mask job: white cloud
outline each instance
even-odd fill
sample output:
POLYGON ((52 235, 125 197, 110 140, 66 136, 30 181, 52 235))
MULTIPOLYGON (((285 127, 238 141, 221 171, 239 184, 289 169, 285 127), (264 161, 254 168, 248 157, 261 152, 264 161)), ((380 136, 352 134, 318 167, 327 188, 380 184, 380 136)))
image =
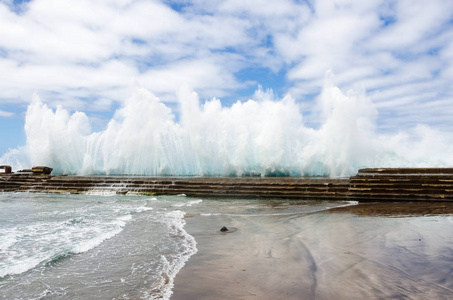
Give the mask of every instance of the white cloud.
POLYGON ((0 117, 10 117, 14 115, 14 113, 1 110, 0 111, 0 117))
POLYGON ((430 121, 436 113, 442 120, 450 108, 449 100, 453 99, 453 42, 453 2, 446 0, 421 1, 409 0, 390 1, 384 0, 356 1, 351 0, 285 1, 257 0, 250 1, 228 0, 220 2, 204 0, 185 1, 121 0, 92 1, 86 0, 53 1, 49 0, 33 0, 16 9, 11 1, 0 1, 0 103, 27 102, 36 91, 51 105, 62 104, 70 109, 91 110, 108 110, 116 102, 120 102, 127 98, 135 82, 155 93, 165 101, 175 101, 177 91, 182 84, 189 84, 203 99, 228 96, 254 83, 260 83, 258 78, 237 78, 235 73, 252 68, 266 68, 275 73, 284 72, 287 81, 280 84, 300 102, 307 111, 311 111, 312 95, 320 92, 326 70, 333 70, 340 88, 347 90, 352 88, 367 91, 380 110, 382 120, 397 127, 412 123, 409 119, 399 118, 401 107, 411 107, 409 111, 430 121), (448 105, 447 109, 434 106, 429 104, 448 105), (181 8, 177 10, 171 8, 172 3, 181 8))
POLYGON ((436 34, 452 16, 453 6, 453 2, 446 0, 435 0, 427 2, 419 0, 415 1, 402 0, 396 2, 395 13, 396 22, 385 28, 370 40, 369 47, 373 49, 397 50, 406 47, 411 47, 418 43, 423 39, 436 34))

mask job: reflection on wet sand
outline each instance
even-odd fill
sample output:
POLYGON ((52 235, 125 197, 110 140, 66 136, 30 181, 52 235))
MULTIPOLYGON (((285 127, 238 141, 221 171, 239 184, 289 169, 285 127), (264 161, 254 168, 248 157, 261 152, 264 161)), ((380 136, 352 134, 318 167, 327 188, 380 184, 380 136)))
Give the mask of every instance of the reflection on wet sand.
POLYGON ((390 299, 453 299, 453 224, 450 205, 446 203, 423 205, 393 203, 375 204, 370 203, 315 213, 286 215, 265 214, 249 216, 225 215, 200 216, 187 219, 187 230, 195 235, 199 250, 176 277, 173 299, 390 299), (233 235, 200 235, 206 228, 217 228, 216 224, 228 224, 238 229, 233 235))
POLYGON ((339 207, 328 210, 332 213, 339 213, 343 212, 347 213, 351 213, 363 216, 381 216, 396 217, 419 216, 448 215, 453 215, 453 202, 434 202, 385 202, 361 203, 358 205, 339 207))

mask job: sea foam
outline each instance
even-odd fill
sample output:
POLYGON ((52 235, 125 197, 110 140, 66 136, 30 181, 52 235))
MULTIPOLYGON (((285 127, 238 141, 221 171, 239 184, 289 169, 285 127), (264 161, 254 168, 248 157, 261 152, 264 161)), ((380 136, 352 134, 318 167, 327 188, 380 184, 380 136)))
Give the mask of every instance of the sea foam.
POLYGON ((54 261, 72 254, 87 252, 121 232, 126 224, 132 219, 132 214, 153 209, 149 207, 127 207, 117 206, 112 204, 101 212, 97 211, 96 204, 87 208, 82 207, 65 211, 61 211, 59 207, 55 207, 55 211, 36 211, 32 217, 23 217, 21 221, 13 222, 7 227, 2 229, 0 236, 0 278, 10 275, 19 274, 34 268, 40 264, 54 261))

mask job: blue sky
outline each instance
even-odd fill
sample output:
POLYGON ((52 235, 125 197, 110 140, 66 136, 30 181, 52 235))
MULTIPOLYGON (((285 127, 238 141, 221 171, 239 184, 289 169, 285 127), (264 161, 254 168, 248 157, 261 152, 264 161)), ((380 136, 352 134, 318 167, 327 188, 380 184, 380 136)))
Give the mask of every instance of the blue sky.
POLYGON ((89 116, 95 129, 105 125, 116 109, 129 97, 134 86, 138 85, 152 92, 177 113, 177 90, 186 83, 204 99, 220 98, 226 107, 237 100, 248 100, 260 85, 265 89, 272 89, 279 99, 289 93, 299 103, 304 114, 309 116, 315 108, 315 98, 321 91, 326 71, 331 69, 337 86, 345 93, 349 90, 362 91, 372 100, 379 113, 377 124, 380 131, 393 132, 408 130, 419 124, 425 124, 444 131, 451 131, 453 121, 453 0, 359 1, 350 0, 290 1, 255 0, 193 1, 107 0, 103 1, 71 0, 60 1, 48 0, 14 1, 0 0, 0 156, 8 150, 25 144, 24 119, 27 106, 35 92, 53 109, 60 105, 71 111, 83 111, 89 116))

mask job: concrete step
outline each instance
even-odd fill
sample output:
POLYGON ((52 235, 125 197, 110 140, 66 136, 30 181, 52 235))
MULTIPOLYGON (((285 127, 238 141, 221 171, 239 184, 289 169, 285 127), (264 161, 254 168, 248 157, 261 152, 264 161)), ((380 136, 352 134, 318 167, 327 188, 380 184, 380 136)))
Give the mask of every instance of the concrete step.
POLYGON ((91 191, 110 192, 121 194, 130 193, 143 194, 170 195, 183 194, 197 196, 221 196, 260 197, 344 200, 375 201, 453 201, 453 169, 439 169, 426 168, 422 169, 361 169, 357 175, 347 179, 335 179, 325 178, 313 179, 285 177, 281 178, 264 178, 258 177, 236 178, 206 177, 171 178, 145 177, 63 176, 20 174, 0 176, 0 192, 11 191, 20 191, 54 193, 86 193, 91 191))

